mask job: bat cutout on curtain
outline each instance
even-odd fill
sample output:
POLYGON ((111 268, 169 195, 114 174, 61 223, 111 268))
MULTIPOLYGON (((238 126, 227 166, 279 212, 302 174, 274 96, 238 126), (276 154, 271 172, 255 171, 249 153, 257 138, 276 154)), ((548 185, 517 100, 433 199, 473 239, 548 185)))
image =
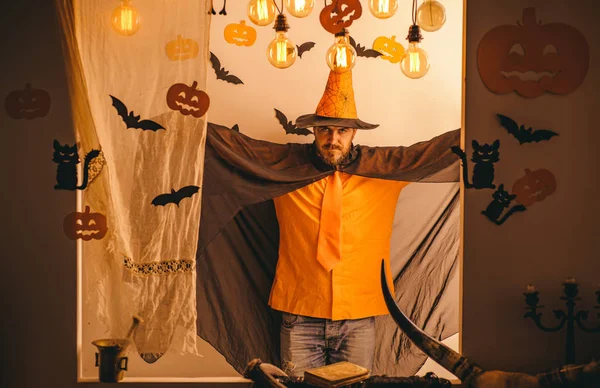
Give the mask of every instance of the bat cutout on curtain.
POLYGON ((357 56, 361 57, 374 58, 378 57, 382 55, 382 53, 376 50, 372 49, 366 49, 366 47, 356 43, 356 42, 351 36, 350 39, 350 43, 355 50, 356 50, 357 56))
POLYGON ((155 206, 164 206, 170 203, 175 203, 179 208, 179 203, 185 198, 191 197, 200 190, 198 186, 190 185, 191 186, 186 186, 176 191, 172 188, 170 193, 161 194, 157 196, 152 200, 151 204, 155 206))
POLYGON ((302 58, 302 54, 305 52, 309 51, 315 46, 315 42, 306 42, 299 45, 297 45, 298 53, 298 57, 302 58))
POLYGON ((112 100, 112 105, 116 110, 118 114, 126 125, 126 128, 134 128, 138 129, 156 131, 160 129, 165 129, 162 125, 151 120, 140 120, 140 116, 135 116, 132 110, 129 112, 125 104, 115 97, 109 94, 112 100))
POLYGON ((510 207, 511 203, 516 197, 516 195, 512 194, 505 190, 504 189, 504 184, 500 184, 497 190, 492 195, 493 200, 481 213, 486 216, 489 220, 497 225, 501 225, 516 212, 522 212, 527 209, 524 205, 520 204, 510 207), (506 208, 510 209, 503 215, 502 214, 506 208))
POLYGON ((493 182, 495 173, 494 164, 499 161, 499 152, 500 142, 497 138, 491 145, 486 143, 481 145, 475 140, 472 141, 473 152, 471 160, 474 164, 472 178, 472 182, 469 182, 467 157, 465 152, 457 145, 450 148, 461 159, 462 163, 463 177, 465 188, 483 189, 488 188, 494 189, 496 187, 493 182))
POLYGON ((275 108, 276 116, 277 119, 284 129, 287 134, 308 135, 313 133, 309 129, 301 128, 297 128, 292 122, 287 119, 286 115, 282 113, 282 112, 275 108))
POLYGON ((549 140, 553 137, 558 135, 558 133, 548 130, 544 129, 534 130, 530 127, 526 129, 524 125, 519 126, 514 120, 506 116, 500 114, 496 114, 499 120, 501 125, 512 135, 518 140, 521 145, 525 143, 539 142, 545 140, 549 140))
POLYGON ((237 76, 231 74, 223 67, 221 67, 221 64, 218 58, 213 54, 215 53, 210 52, 210 61, 218 79, 234 84, 244 84, 237 76))
MULTIPOLYGON (((219 11, 219 15, 227 15, 226 8, 226 4, 227 0, 223 0, 223 6, 221 10, 219 11)), ((209 14, 216 15, 216 12, 214 8, 214 0, 211 0, 211 10, 207 13, 209 14)))
POLYGON ((96 177, 102 168, 102 163, 98 170, 90 168, 94 159, 101 155, 101 151, 94 149, 87 153, 84 159, 83 174, 83 182, 78 186, 77 166, 80 162, 77 147, 77 143, 70 147, 68 144, 62 145, 55 139, 52 147, 54 147, 53 160, 57 165, 57 171, 56 176, 57 184, 53 187, 58 190, 84 190, 91 181, 89 178, 93 174, 92 179, 96 177), (90 175, 90 170, 94 171, 90 175))

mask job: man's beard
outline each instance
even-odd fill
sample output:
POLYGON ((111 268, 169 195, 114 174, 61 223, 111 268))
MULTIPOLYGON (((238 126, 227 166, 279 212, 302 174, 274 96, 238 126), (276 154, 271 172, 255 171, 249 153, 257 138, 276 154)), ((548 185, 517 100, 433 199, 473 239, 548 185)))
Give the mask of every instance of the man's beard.
POLYGON ((322 161, 333 167, 336 167, 345 163, 350 153, 351 147, 344 151, 341 145, 326 145, 322 147, 317 147, 317 153, 322 161), (341 154, 332 152, 335 150, 343 151, 341 154))

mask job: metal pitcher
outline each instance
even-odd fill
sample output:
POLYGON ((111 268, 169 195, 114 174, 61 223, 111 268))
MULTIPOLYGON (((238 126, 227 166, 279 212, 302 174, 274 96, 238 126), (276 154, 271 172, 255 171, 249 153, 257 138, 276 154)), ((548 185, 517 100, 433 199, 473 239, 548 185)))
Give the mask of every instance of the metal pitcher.
POLYGON ((100 339, 91 342, 98 348, 99 352, 95 353, 95 366, 99 368, 99 378, 100 382, 117 382, 122 380, 124 373, 127 369, 128 359, 126 355, 128 346, 130 342, 128 339, 100 339))

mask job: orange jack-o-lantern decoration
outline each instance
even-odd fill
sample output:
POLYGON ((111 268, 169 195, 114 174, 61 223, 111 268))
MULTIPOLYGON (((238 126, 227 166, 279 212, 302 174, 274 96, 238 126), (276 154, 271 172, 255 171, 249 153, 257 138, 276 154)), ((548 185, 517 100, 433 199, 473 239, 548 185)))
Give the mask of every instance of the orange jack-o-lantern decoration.
POLYGON ((46 91, 38 89, 32 89, 30 84, 26 82, 24 90, 16 90, 9 93, 5 100, 5 108, 8 115, 14 119, 32 119, 38 117, 45 117, 49 111, 51 104, 51 100, 49 95, 46 91))
POLYGON ((324 7, 320 14, 319 19, 321 24, 325 30, 333 34, 340 32, 344 28, 349 27, 353 21, 359 19, 362 14, 362 7, 359 0, 333 0, 332 3, 324 7))
POLYGON ((525 206, 531 206, 534 202, 538 202, 544 200, 548 196, 555 192, 556 188, 556 179, 552 172, 546 169, 540 169, 533 171, 525 168, 525 175, 513 183, 512 191, 516 196, 516 201, 525 206))
POLYGON ((198 55, 199 50, 199 46, 197 42, 192 39, 185 39, 179 34, 176 39, 167 43, 165 47, 166 53, 169 59, 174 61, 179 60, 184 60, 194 58, 198 55))
POLYGON ((232 23, 227 25, 224 30, 224 37, 226 42, 240 46, 251 46, 256 40, 256 30, 251 26, 246 25, 244 20, 241 20, 240 23, 232 23))
POLYGON ((385 36, 381 36, 376 38, 373 44, 373 49, 381 53, 382 53, 381 58, 388 61, 392 63, 399 63, 405 50, 402 44, 396 41, 396 35, 389 38, 385 36))
POLYGON ((581 32, 569 25, 562 23, 541 24, 536 21, 535 8, 524 8, 522 24, 498 26, 487 32, 478 45, 477 60, 480 77, 487 88, 493 93, 506 94, 514 91, 523 97, 536 98, 546 92, 557 94, 568 94, 581 85, 589 69, 590 52, 588 44, 581 32))
POLYGON ((74 212, 69 214, 64 218, 63 225, 64 233, 72 240, 81 239, 85 241, 88 241, 92 239, 101 239, 107 234, 107 226, 106 217, 100 213, 91 213, 89 206, 86 206, 84 212, 74 212))
POLYGON ((168 106, 173 110, 180 111, 181 114, 186 115, 191 115, 197 118, 202 117, 206 112, 210 104, 209 96, 203 90, 196 89, 197 83, 195 80, 191 86, 181 83, 175 84, 170 87, 167 93, 166 101, 168 106))

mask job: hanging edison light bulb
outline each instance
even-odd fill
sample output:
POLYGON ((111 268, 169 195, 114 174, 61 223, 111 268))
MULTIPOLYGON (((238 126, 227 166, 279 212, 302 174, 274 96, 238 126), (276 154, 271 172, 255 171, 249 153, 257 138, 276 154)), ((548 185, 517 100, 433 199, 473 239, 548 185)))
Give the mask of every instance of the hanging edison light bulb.
POLYGON ((422 36, 420 33, 418 25, 412 25, 409 29, 408 39, 409 43, 408 47, 403 56, 400 62, 400 66, 403 74, 410 78, 415 79, 421 78, 428 72, 430 64, 427 53, 421 48, 419 46, 422 36))
POLYGON ((285 5, 287 10, 291 15, 295 17, 302 18, 308 16, 311 12, 314 6, 314 0, 285 0, 285 5))
POLYGON ((417 23, 424 31, 431 32, 439 30, 444 24, 446 20, 446 13, 445 8, 439 1, 435 0, 425 0, 418 9, 417 14, 417 23))
POLYGON ((112 25, 115 30, 119 33, 123 35, 128 36, 134 34, 139 29, 140 23, 140 18, 138 13, 136 9, 130 4, 132 0, 121 0, 119 7, 115 9, 112 15, 112 25))
POLYGON ((337 73, 345 72, 350 70, 354 67, 356 59, 356 51, 352 45, 350 44, 348 31, 344 28, 340 32, 335 34, 335 40, 333 45, 326 51, 326 61, 331 70, 337 73))
POLYGON ((274 28, 276 32, 276 36, 267 48, 267 56, 270 63, 277 68, 283 69, 291 66, 295 62, 297 55, 297 47, 287 38, 287 32, 289 29, 289 25, 287 24, 285 15, 281 13, 277 15, 277 17, 274 28))
POLYGON ((371 12, 375 17, 383 19, 388 18, 394 15, 397 9, 398 5, 398 0, 369 0, 369 8, 371 12))
POLYGON ((277 13, 275 5, 273 0, 250 0, 247 7, 247 13, 250 20, 255 24, 260 26, 264 26, 268 25, 273 22, 277 13))

